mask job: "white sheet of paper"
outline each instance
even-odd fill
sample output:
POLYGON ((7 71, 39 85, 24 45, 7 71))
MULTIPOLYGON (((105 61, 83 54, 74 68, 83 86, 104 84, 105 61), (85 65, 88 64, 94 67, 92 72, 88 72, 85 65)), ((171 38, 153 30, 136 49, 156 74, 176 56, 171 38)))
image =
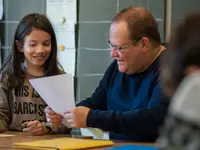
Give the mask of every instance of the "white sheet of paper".
POLYGON ((75 31, 75 27, 73 23, 69 21, 67 21, 64 23, 63 24, 59 23, 59 20, 57 24, 57 22, 52 22, 53 27, 55 32, 57 33, 58 32, 74 32, 75 31))
POLYGON ((74 108, 75 106, 74 93, 73 78, 72 74, 61 74, 63 75, 59 75, 48 77, 46 77, 34 79, 30 79, 30 82, 34 88, 38 93, 44 100, 52 109, 52 110, 61 115, 64 116, 64 112, 69 108, 74 108))
POLYGON ((47 14, 51 21, 52 20, 53 22, 57 20, 57 18, 62 17, 66 18, 66 20, 70 20, 74 22, 75 24, 77 16, 76 11, 76 2, 77 4, 76 0, 47 0, 46 5, 47 10, 47 14))
POLYGON ((16 135, 6 134, 0 134, 0 137, 11 137, 16 135))
POLYGON ((56 32, 56 36, 58 47, 61 45, 65 45, 63 46, 67 49, 64 50, 69 49, 75 49, 75 34, 76 33, 72 32, 68 31, 70 32, 56 32))
POLYGON ((75 57, 76 59, 75 50, 75 25, 77 21, 77 0, 47 0, 46 3, 46 13, 53 26, 56 36, 58 48, 58 59, 60 63, 63 67, 65 71, 65 72, 74 74, 75 72, 75 57), (64 46, 64 51, 60 51, 59 48, 60 46, 64 46))

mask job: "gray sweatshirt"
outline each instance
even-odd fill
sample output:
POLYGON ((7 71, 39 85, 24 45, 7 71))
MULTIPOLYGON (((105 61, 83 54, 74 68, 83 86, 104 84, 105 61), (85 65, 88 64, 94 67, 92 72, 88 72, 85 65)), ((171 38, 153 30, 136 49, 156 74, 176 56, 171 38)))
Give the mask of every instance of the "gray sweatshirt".
MULTIPOLYGON (((8 91, 7 82, 7 77, 4 77, 3 81, 1 82, 0 83, 0 132, 7 131, 7 130, 18 131, 22 131, 22 123, 26 122, 27 121, 38 120, 43 123, 47 125, 48 124, 48 127, 54 129, 56 128, 51 127, 51 125, 46 122, 46 116, 44 112, 44 110, 47 105, 43 99, 40 96, 34 89, 27 78, 25 78, 24 83, 20 88, 13 89, 10 91, 8 91)), ((60 126, 60 128, 55 130, 57 131, 55 132, 62 133, 69 133, 71 129, 69 129, 63 125, 64 126, 60 126)))

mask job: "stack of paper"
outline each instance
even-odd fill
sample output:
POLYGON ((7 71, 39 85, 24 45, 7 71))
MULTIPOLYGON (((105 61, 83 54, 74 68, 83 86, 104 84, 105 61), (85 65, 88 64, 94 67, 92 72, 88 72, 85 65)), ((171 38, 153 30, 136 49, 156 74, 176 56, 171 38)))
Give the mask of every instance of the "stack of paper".
POLYGON ((106 140, 91 140, 85 139, 67 138, 59 138, 55 139, 49 140, 44 140, 29 142, 15 143, 14 146, 16 148, 30 149, 47 150, 51 149, 60 150, 72 150, 81 149, 92 148, 97 147, 110 146, 114 144, 112 141, 106 140))

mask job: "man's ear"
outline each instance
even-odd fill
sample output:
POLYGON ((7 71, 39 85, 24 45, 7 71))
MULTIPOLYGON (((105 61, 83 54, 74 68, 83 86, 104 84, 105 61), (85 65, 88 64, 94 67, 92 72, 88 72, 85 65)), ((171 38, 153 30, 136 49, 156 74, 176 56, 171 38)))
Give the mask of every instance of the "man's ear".
POLYGON ((18 40, 15 40, 15 45, 16 43, 17 49, 21 52, 23 52, 23 48, 18 40))
POLYGON ((149 48, 150 44, 150 43, 149 39, 147 37, 144 37, 141 39, 142 49, 145 53, 149 48))

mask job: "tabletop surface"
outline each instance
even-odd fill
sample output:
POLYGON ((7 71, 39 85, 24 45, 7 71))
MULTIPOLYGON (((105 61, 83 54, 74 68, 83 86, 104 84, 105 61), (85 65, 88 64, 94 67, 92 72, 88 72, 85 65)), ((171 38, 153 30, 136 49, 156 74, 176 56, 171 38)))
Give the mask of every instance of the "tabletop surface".
MULTIPOLYGON (((7 150, 17 150, 17 149, 12 147, 13 144, 17 142, 28 142, 32 141, 41 140, 52 139, 62 137, 72 137, 71 135, 67 135, 59 134, 51 135, 35 136, 31 136, 26 133, 20 132, 3 132, 5 133, 0 133, 0 149, 2 150, 6 149, 7 150), (8 134, 13 135, 15 136, 5 137, 1 137, 1 134, 8 134)), ((154 145, 154 143, 140 143, 128 142, 118 141, 114 141, 115 144, 113 146, 107 147, 96 148, 92 148, 92 150, 103 150, 103 149, 117 146, 128 145, 154 145)), ((81 136, 73 136, 76 138, 82 138, 84 139, 89 137, 81 136)))

